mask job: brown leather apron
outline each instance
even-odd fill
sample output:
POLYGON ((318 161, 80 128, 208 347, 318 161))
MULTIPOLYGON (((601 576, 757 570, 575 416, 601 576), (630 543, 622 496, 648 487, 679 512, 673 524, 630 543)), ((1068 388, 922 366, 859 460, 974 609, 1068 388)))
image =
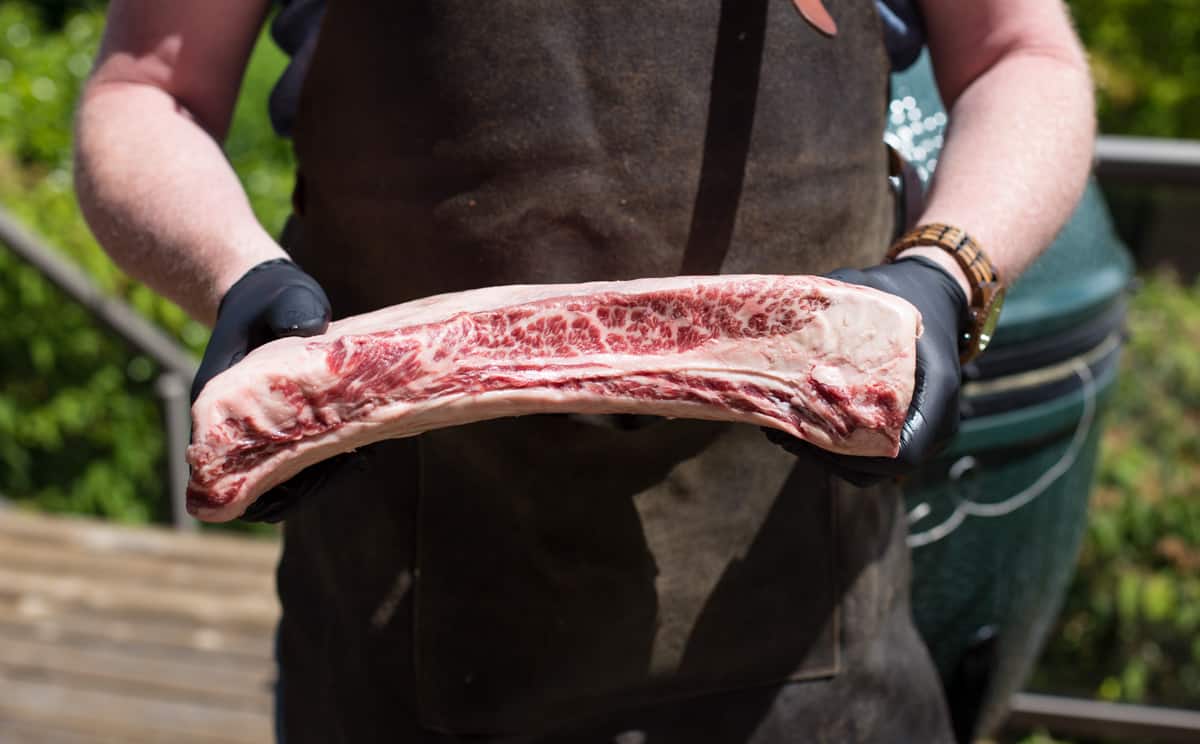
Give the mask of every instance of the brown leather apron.
MULTIPOLYGON (((903 515, 895 488, 857 491, 768 443, 755 427, 636 417, 530 416, 449 429, 373 446, 288 521, 279 579, 284 612, 280 640, 288 742, 458 741, 939 741, 948 737, 936 677, 909 621, 903 515)), ((787 0, 616 2, 566 0, 394 2, 331 0, 303 94, 295 134, 302 176, 288 249, 325 287, 342 316, 437 293, 508 283, 570 282, 712 272, 813 273, 878 261, 892 228, 882 134, 887 67, 875 10, 869 0, 828 3, 841 33, 832 39, 814 31, 787 0)))

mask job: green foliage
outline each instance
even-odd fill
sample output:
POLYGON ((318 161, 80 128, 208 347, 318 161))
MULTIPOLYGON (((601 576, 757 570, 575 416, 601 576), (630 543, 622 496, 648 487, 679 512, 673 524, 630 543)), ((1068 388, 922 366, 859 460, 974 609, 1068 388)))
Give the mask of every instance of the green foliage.
POLYGON ((1068 0, 1081 36, 1089 52, 1098 92, 1101 129, 1106 132, 1160 136, 1200 138, 1200 33, 1200 0, 1068 0))
POLYGON ((39 15, 25 5, 6 3, 0 6, 0 77, 0 146, 17 157, 24 164, 36 163, 48 168, 67 167, 70 159, 70 113, 80 85, 90 68, 91 56, 100 29, 97 17, 76 16, 60 34, 45 34, 39 15))
POLYGON ((1019 744, 1071 744, 1068 741, 1054 738, 1043 732, 1039 732, 1031 736, 1021 740, 1019 744))
POLYGON ((99 328, 79 305, 68 302, 33 269, 19 262, 9 252, 0 252, 0 312, 7 321, 0 325, 0 480, 6 495, 33 500, 44 509, 104 515, 124 521, 143 521, 161 516, 162 441, 150 377, 155 369, 149 359, 133 354, 99 328))
POLYGON ((1079 567, 1056 633, 1043 656, 1034 682, 1039 688, 1116 700, 1200 708, 1200 589, 1200 442, 1200 281, 1187 288, 1170 274, 1149 277, 1133 302, 1129 322, 1130 338, 1109 420, 1088 529, 1079 567))
MULTIPOLYGON (((0 496, 51 510, 101 515, 127 522, 167 517, 161 415, 153 388, 155 365, 100 328, 36 272, 0 248, 0 306, 7 321, 0 325, 0 496)), ((177 307, 119 271, 95 243, 74 200, 71 172, 71 118, 80 87, 90 68, 104 23, 100 11, 87 10, 66 15, 57 31, 47 26, 46 4, 0 1, 0 202, 28 227, 79 264, 104 291, 123 298, 198 354, 207 339, 207 329, 191 320, 177 307)), ((263 224, 278 230, 289 208, 291 148, 272 134, 265 118, 265 99, 285 60, 270 41, 260 44, 248 70, 227 149, 263 224)))
POLYGON ((260 221, 273 234, 279 234, 291 209, 291 191, 293 183, 294 157, 290 142, 279 137, 270 126, 266 112, 267 100, 287 61, 286 57, 264 33, 257 46, 247 71, 229 135, 224 148, 250 198, 251 204, 260 221))
POLYGON ((32 0, 32 4, 40 13, 42 19, 49 29, 59 30, 69 16, 80 11, 102 9, 106 4, 106 0, 32 0))

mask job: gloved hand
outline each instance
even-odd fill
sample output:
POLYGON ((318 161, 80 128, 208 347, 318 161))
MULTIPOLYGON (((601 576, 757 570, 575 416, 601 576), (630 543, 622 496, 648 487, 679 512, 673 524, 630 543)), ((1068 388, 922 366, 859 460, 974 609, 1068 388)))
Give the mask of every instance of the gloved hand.
MULTIPOLYGON (((325 332, 331 320, 331 305, 320 284, 288 259, 273 259, 254 266, 231 286, 221 301, 214 329, 191 388, 191 399, 193 403, 207 382, 239 361, 255 348, 275 339, 290 336, 313 336, 325 332)), ((261 497, 249 508, 243 518, 249 521, 278 521, 287 507, 315 487, 324 476, 322 468, 310 468, 261 497)))
POLYGON ((905 475, 936 454, 957 432, 959 421, 959 396, 961 380, 959 339, 968 317, 968 301, 959 283, 933 260, 916 256, 862 270, 840 269, 828 274, 830 278, 874 288, 896 295, 912 303, 921 312, 924 330, 917 342, 916 376, 913 397, 902 431, 898 457, 859 457, 830 453, 775 429, 764 429, 769 439, 797 455, 802 451, 814 454, 828 464, 836 475, 858 486, 870 485, 884 479, 905 475))

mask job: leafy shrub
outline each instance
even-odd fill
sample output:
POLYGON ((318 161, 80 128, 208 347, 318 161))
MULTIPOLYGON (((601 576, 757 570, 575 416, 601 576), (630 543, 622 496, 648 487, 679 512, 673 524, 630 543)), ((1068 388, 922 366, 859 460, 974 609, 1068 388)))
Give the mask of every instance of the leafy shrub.
POLYGON ((1068 0, 1079 31, 1089 53, 1098 92, 1101 127, 1104 132, 1174 137, 1200 138, 1200 50, 1200 0, 1068 0))
POLYGON ((1172 274, 1149 276, 1134 301, 1129 321, 1129 342, 1103 445, 1103 453, 1082 557, 1055 635, 1042 658, 1034 683, 1039 687, 1114 700, 1200 707, 1200 499, 1200 356, 1200 281, 1187 288, 1172 274))
MULTIPOLYGON (((1111 411, 1081 560, 1059 621, 1032 681, 1036 688, 1105 699, 1200 708, 1200 500, 1200 319, 1200 283, 1185 287, 1177 276, 1163 274, 1149 277, 1131 307, 1129 344, 1111 411)), ((1089 52, 1097 87, 1102 131, 1200 139, 1200 0, 1069 0, 1080 32, 1089 52)))
MULTIPOLYGON (((50 510, 96 514, 128 522, 167 517, 161 416, 153 390, 154 364, 103 330, 39 274, 0 247, 0 305, 7 321, 0 325, 0 495, 50 510)), ((27 226, 80 265, 103 290, 122 298, 198 354, 207 339, 207 329, 191 320, 176 306, 120 272, 94 241, 79 212, 71 186, 71 118, 80 87, 89 70, 103 27, 103 14, 95 9, 67 14, 58 30, 46 27, 46 16, 33 3, 0 1, 0 202, 27 226)), ((291 152, 267 127, 263 103, 285 60, 270 42, 260 44, 250 65, 226 150, 244 181, 253 206, 265 225, 278 229, 287 213, 290 190, 291 152)))

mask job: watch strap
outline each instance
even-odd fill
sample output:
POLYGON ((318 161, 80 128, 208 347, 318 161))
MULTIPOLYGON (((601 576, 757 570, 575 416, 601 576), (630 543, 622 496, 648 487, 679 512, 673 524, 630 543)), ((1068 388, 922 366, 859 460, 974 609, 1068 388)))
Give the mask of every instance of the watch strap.
POLYGON ((997 271, 977 241, 962 228, 940 223, 932 223, 919 226, 903 235, 891 245, 886 257, 887 262, 894 261, 899 254, 912 248, 923 246, 936 247, 950 254, 964 271, 972 290, 968 310, 970 325, 963 339, 961 359, 964 363, 974 358, 987 346, 1003 294, 1003 288, 997 271))
POLYGON ((952 255, 967 275, 973 289, 981 285, 1000 282, 998 273, 976 240, 961 228, 940 223, 933 223, 919 226, 900 237, 891 247, 887 256, 888 261, 892 261, 901 252, 919 246, 931 246, 940 248, 952 255))

